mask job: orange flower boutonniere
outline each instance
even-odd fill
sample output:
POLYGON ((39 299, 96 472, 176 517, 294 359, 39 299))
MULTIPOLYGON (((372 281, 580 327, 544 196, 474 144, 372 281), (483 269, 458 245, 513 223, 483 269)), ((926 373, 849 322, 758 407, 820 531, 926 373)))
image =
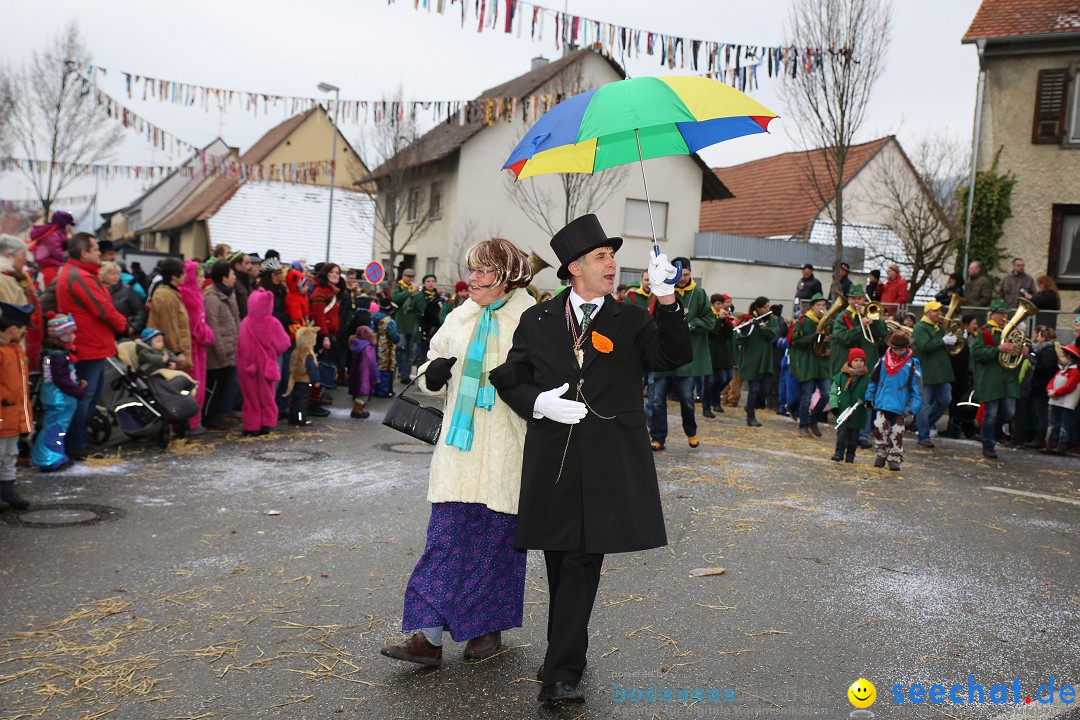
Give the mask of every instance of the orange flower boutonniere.
POLYGON ((595 331, 592 332, 591 339, 593 347, 598 351, 605 354, 613 351, 613 344, 610 339, 595 331))

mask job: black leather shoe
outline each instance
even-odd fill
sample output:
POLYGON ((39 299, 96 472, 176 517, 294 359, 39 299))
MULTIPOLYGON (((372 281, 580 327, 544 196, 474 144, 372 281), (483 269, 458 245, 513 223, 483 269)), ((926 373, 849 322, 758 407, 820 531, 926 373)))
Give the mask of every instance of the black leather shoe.
POLYGON ((564 681, 558 681, 551 685, 542 687, 536 699, 540 702, 545 702, 553 704, 562 702, 579 703, 585 702, 585 698, 583 694, 576 686, 564 681))
POLYGON ((326 417, 330 415, 330 412, 320 405, 309 405, 307 410, 307 414, 314 417, 326 417))

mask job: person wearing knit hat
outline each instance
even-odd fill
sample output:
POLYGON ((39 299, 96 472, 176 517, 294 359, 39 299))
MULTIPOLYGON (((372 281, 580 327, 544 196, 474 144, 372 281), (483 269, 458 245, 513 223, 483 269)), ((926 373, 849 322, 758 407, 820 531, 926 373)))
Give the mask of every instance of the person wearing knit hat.
POLYGON ((1077 441, 1073 435, 1075 410, 1080 402, 1080 370, 1077 365, 1080 360, 1080 350, 1073 344, 1061 346, 1061 358, 1064 362, 1059 365, 1059 370, 1045 386, 1048 399, 1048 428, 1045 447, 1041 452, 1048 454, 1066 455, 1071 442, 1077 441))
POLYGON ((177 355, 165 347, 165 337, 162 331, 152 327, 146 327, 136 342, 136 353, 138 360, 138 369, 145 377, 160 369, 177 369, 177 355))
POLYGON ((458 281, 455 285, 455 293, 444 303, 440 312, 439 325, 445 323, 446 317, 455 309, 463 304, 469 297, 469 292, 468 283, 464 281, 458 281))
POLYGON ((930 434, 951 404, 952 396, 952 385, 955 379, 955 375, 949 349, 962 340, 950 333, 946 334, 941 324, 943 314, 942 303, 932 300, 924 306, 922 319, 915 324, 911 337, 915 352, 921 366, 923 387, 921 391, 922 406, 916 417, 916 424, 918 435, 918 446, 925 449, 933 449, 934 445, 930 438, 930 434))
POLYGON ((872 428, 877 455, 874 466, 880 468, 888 464, 890 471, 899 471, 903 457, 903 436, 907 418, 916 416, 921 406, 920 386, 922 385, 920 364, 910 347, 911 342, 908 333, 897 331, 889 337, 887 350, 872 370, 865 397, 868 408, 873 411, 872 428))
POLYGON ((49 312, 46 317, 46 336, 43 344, 41 400, 43 410, 41 428, 31 452, 31 462, 42 472, 54 472, 70 466, 73 462, 65 453, 65 438, 79 399, 85 395, 86 381, 78 381, 70 354, 76 334, 76 323, 70 314, 49 312))
POLYGON ((999 361, 1000 352, 1013 353, 1022 350, 1002 337, 1002 331, 1011 312, 1010 305, 998 297, 990 303, 988 321, 974 333, 971 342, 971 352, 974 374, 974 400, 982 404, 983 417, 980 430, 984 458, 997 459, 995 446, 998 429, 1014 416, 1017 400, 1020 396, 1020 364, 1011 369, 1002 367, 999 361))
POLYGON ((858 446, 859 433, 866 424, 867 411, 864 400, 869 381, 865 352, 860 348, 851 348, 841 369, 832 379, 832 387, 829 400, 830 407, 836 412, 838 421, 836 443, 834 453, 831 459, 836 462, 843 460, 853 464, 858 446))
MULTIPOLYGON (((839 372, 850 348, 857 347, 865 351, 867 367, 873 368, 880 356, 878 342, 885 338, 888 333, 888 329, 882 317, 872 321, 863 310, 869 300, 869 289, 859 285, 851 285, 848 296, 849 306, 833 320, 831 329, 830 352, 831 371, 834 375, 839 372)), ((859 448, 868 449, 872 447, 869 438, 871 429, 869 425, 872 418, 868 416, 866 425, 859 434, 859 448)))

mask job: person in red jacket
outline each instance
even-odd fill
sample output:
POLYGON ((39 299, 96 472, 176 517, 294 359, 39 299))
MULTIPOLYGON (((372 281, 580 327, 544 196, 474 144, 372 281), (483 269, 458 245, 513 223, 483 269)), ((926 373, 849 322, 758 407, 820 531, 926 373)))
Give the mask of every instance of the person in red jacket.
POLYGON ((880 293, 880 302, 883 306, 887 315, 894 316, 898 314, 899 307, 909 301, 907 284, 900 274, 899 268, 896 264, 892 264, 886 270, 888 281, 882 286, 880 293))
POLYGON ((287 293, 285 299, 285 307, 289 320, 289 337, 295 337, 295 332, 298 327, 308 324, 311 316, 309 301, 307 293, 307 279, 301 271, 294 269, 290 269, 286 277, 287 293))
POLYGON ((103 394, 105 358, 116 355, 115 338, 126 331, 126 318, 114 307, 111 295, 98 276, 101 260, 101 253, 96 239, 88 233, 79 233, 71 238, 68 248, 69 259, 57 275, 56 288, 58 312, 71 314, 79 330, 75 349, 77 378, 86 382, 84 398, 80 399, 66 437, 66 452, 69 457, 82 460, 89 454, 87 432, 90 417, 103 394))
POLYGON ((328 404, 332 402, 328 394, 324 395, 324 390, 331 390, 336 387, 337 361, 338 355, 337 340, 340 327, 340 287, 341 273, 340 266, 334 263, 324 263, 319 266, 316 274, 315 287, 310 296, 309 301, 312 322, 318 328, 318 336, 316 344, 317 360, 320 369, 330 366, 325 378, 316 378, 311 381, 311 405, 328 404))
POLYGON ((74 222, 72 215, 64 211, 55 211, 52 216, 50 224, 34 226, 31 230, 28 253, 34 260, 42 276, 41 287, 47 287, 56 276, 64 261, 64 253, 74 222))

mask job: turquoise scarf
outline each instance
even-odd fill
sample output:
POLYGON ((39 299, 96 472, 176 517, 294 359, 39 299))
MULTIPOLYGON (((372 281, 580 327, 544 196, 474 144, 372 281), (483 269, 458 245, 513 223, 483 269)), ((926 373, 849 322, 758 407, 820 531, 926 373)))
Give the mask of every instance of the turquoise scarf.
POLYGON ((495 401, 495 390, 488 382, 488 372, 498 364, 498 322, 493 314, 514 296, 512 291, 502 299, 485 307, 477 324, 468 347, 450 426, 446 434, 446 444, 467 452, 471 449, 474 432, 474 412, 477 407, 490 411, 495 401))

